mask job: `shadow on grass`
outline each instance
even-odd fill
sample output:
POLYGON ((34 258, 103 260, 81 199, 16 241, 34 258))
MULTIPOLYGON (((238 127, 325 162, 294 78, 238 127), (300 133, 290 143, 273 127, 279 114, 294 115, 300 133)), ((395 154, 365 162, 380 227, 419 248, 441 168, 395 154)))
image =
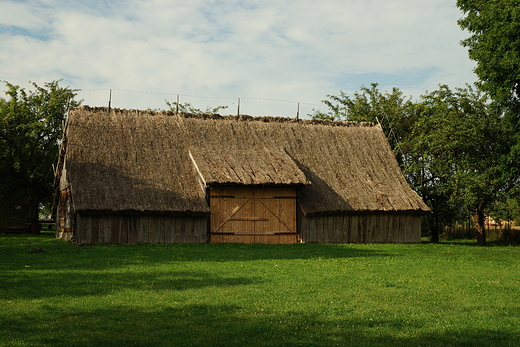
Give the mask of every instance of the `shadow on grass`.
POLYGON ((165 263, 178 262, 219 262, 242 261, 271 260, 292 260, 327 259, 362 257, 376 257, 395 256, 387 252, 354 245, 316 244, 267 245, 263 244, 152 244, 76 246, 69 242, 52 238, 47 235, 43 236, 22 236, 0 235, 0 269, 10 263, 16 267, 14 260, 19 262, 18 267, 26 265, 33 265, 53 269, 79 269, 92 270, 111 269, 120 265, 165 263), (30 252, 34 248, 41 249, 43 252, 30 252))
POLYGON ((354 245, 322 244, 299 244, 277 245, 255 244, 201 244, 199 245, 164 245, 166 252, 171 251, 177 260, 204 261, 226 262, 231 261, 277 260, 299 260, 322 259, 352 258, 357 257, 382 257, 389 256, 392 254, 374 249, 358 248, 354 245))
MULTIPOLYGON (((426 244, 451 245, 463 246, 476 247, 482 247, 477 245, 476 240, 472 239, 443 239, 436 243, 428 241, 424 241, 421 243, 426 244)), ((516 247, 520 246, 520 242, 514 241, 492 240, 486 240, 486 247, 516 247)))
POLYGON ((149 270, 143 272, 127 270, 123 272, 89 271, 71 271, 49 271, 23 274, 16 273, 0 275, 0 288, 4 288, 0 293, 0 298, 9 300, 22 299, 29 300, 56 297, 74 297, 99 296, 122 291, 128 289, 146 291, 182 291, 207 287, 219 287, 247 285, 260 283, 260 279, 253 277, 220 277, 204 271, 173 271, 153 272, 149 270))
POLYGON ((232 305, 178 305, 180 306, 140 309, 118 306, 87 311, 65 310, 56 311, 51 307, 44 308, 36 315, 12 315, 4 318, 0 330, 0 341, 7 345, 28 346, 126 346, 156 347, 169 346, 306 346, 461 346, 515 346, 520 344, 520 336, 507 330, 480 329, 469 326, 454 328, 430 329, 425 322, 418 321, 410 322, 397 318, 366 319, 349 317, 329 319, 321 315, 296 312, 274 314, 267 312, 245 312, 241 307, 232 305))

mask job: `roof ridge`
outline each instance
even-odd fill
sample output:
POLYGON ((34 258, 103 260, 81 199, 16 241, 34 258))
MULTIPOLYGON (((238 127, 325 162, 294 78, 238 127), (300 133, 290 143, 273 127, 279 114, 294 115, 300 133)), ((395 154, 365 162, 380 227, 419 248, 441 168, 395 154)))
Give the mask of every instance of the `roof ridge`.
MULTIPOLYGON (((158 115, 163 115, 170 116, 177 115, 183 118, 222 120, 247 121, 270 123, 298 123, 312 125, 340 126, 345 127, 372 127, 377 125, 371 122, 339 121, 316 119, 300 119, 288 117, 276 116, 261 116, 239 115, 223 115, 212 113, 204 113, 196 114, 183 112, 175 115, 175 112, 167 110, 150 110, 126 109, 110 108, 110 113, 120 113, 158 115)), ((75 108, 96 113, 99 112, 109 112, 109 107, 93 107, 86 105, 75 108)))

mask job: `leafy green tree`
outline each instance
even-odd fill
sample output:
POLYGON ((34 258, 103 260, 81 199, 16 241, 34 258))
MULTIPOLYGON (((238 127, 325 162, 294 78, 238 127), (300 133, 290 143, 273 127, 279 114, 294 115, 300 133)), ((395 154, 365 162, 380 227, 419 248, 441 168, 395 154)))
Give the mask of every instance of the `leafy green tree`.
POLYGON ((501 104, 515 104, 517 109, 520 102, 520 34, 520 0, 497 0, 493 1, 473 0, 457 0, 457 5, 465 16, 458 21, 459 26, 471 33, 470 37, 462 41, 462 45, 468 48, 469 58, 477 62, 475 71, 480 81, 480 88, 489 93, 492 99, 501 104))
MULTIPOLYGON (((457 0, 457 5, 465 16, 458 21, 461 28, 467 31, 472 35, 461 43, 468 48, 469 57, 478 63, 475 72, 479 79, 479 87, 487 92, 503 113, 503 128, 512 143, 508 155, 503 155, 504 169, 510 171, 515 170, 520 173, 520 35, 520 0, 497 0, 493 1, 471 0, 457 0)), ((516 185, 520 184, 520 174, 515 177, 511 177, 511 184, 516 185)))
POLYGON ((0 195, 15 197, 24 201, 29 207, 29 220, 31 233, 39 233, 39 225, 38 221, 40 204, 52 201, 53 191, 52 187, 54 177, 51 165, 57 161, 59 141, 62 139, 63 131, 62 127, 67 108, 77 106, 81 103, 74 100, 77 90, 59 87, 59 81, 49 82, 42 87, 33 82, 34 91, 28 91, 18 86, 5 82, 7 89, 5 98, 0 98, 0 172, 3 178, 0 187, 0 195))
POLYGON ((228 108, 228 106, 219 106, 212 108, 208 106, 205 110, 199 109, 194 107, 191 103, 185 102, 186 103, 170 102, 166 99, 165 101, 170 111, 181 113, 202 114, 218 114, 222 110, 228 108))
POLYGON ((477 244, 486 245, 486 238, 484 225, 485 213, 489 211, 494 203, 504 197, 504 193, 512 188, 511 181, 516 175, 516 170, 507 163, 512 145, 499 110, 491 103, 487 95, 470 87, 452 90, 443 84, 439 89, 424 96, 420 105, 420 117, 414 128, 413 150, 422 154, 426 166, 434 179, 432 183, 445 196, 447 205, 464 207, 471 213, 477 232, 477 244))

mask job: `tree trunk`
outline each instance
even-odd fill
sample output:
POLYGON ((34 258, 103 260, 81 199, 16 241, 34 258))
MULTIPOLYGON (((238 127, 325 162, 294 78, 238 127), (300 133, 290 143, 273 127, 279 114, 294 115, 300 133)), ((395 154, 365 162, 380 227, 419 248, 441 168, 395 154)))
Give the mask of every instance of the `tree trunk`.
POLYGON ((485 221, 484 209, 485 203, 481 201, 477 207, 476 211, 472 212, 472 217, 475 225, 476 231, 476 235, 477 245, 482 246, 486 246, 486 242, 485 221))
POLYGON ((439 243, 439 231, 438 214, 435 210, 431 215, 427 217, 429 229, 430 229, 430 242, 435 243, 439 243))
POLYGON ((29 228, 30 234, 40 234, 39 213, 39 204, 38 200, 34 197, 32 197, 30 202, 29 209, 29 221, 30 225, 29 228))

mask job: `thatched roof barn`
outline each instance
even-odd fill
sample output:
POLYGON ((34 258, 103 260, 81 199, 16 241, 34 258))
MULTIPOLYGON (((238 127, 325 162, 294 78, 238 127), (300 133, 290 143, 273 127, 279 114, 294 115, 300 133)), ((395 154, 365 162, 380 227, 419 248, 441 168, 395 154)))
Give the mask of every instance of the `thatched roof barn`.
POLYGON ((73 238, 79 243, 188 242, 265 242, 269 243, 306 242, 420 242, 420 214, 429 210, 418 195, 408 186, 380 127, 369 123, 353 123, 320 121, 304 121, 286 118, 206 115, 177 115, 167 112, 108 109, 83 106, 70 111, 56 180, 58 237, 73 238))

